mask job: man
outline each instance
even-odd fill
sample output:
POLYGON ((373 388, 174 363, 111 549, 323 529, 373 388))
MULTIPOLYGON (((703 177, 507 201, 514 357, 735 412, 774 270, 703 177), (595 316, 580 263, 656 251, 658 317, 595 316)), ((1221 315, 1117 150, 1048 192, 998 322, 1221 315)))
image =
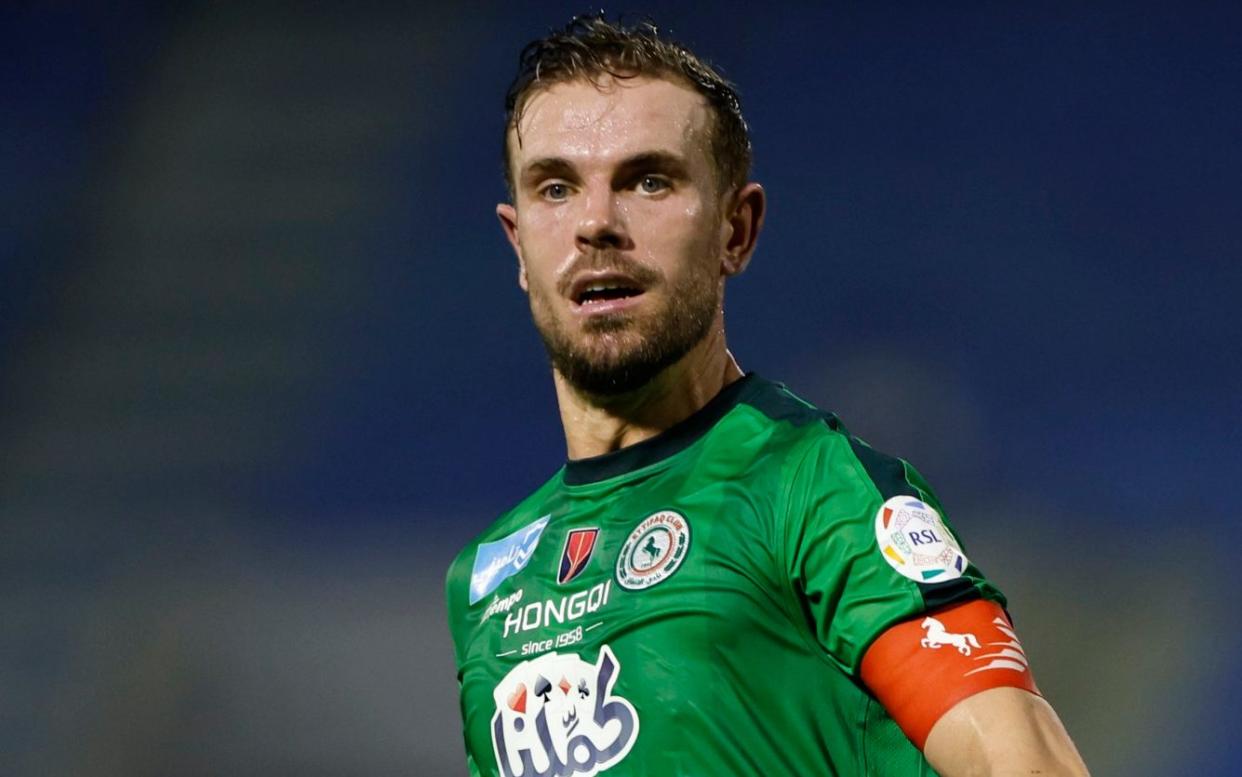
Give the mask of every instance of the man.
POLYGON ((466 547, 447 573, 448 611, 455 644, 468 763, 476 775, 850 775, 1083 774, 1086 770, 1052 708, 1039 696, 1001 594, 968 559, 925 481, 908 463, 879 454, 782 386, 742 371, 726 346, 722 307, 725 281, 747 267, 763 222, 766 195, 749 176, 749 141, 735 93, 712 69, 647 26, 627 30, 598 18, 583 18, 527 48, 507 102, 505 169, 512 199, 496 211, 518 259, 518 280, 550 356, 569 460, 550 480, 466 547))

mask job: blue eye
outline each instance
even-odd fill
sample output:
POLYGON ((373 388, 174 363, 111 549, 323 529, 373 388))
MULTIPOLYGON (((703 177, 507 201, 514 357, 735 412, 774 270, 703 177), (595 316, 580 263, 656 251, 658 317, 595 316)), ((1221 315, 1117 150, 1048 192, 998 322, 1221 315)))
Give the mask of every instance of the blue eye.
POLYGON ((646 193, 657 193, 665 189, 669 188, 668 182, 664 179, 653 176, 644 176, 640 181, 639 185, 642 191, 646 193))

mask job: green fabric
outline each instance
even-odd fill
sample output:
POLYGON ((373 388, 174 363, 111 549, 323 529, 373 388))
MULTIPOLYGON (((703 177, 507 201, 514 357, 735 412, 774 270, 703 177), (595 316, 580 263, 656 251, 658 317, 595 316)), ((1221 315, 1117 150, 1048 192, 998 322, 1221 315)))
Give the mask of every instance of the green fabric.
POLYGON ((849 434, 835 417, 817 410, 775 383, 751 375, 733 384, 689 421, 638 447, 583 462, 572 462, 460 552, 447 573, 447 602, 458 670, 465 738, 472 774, 512 777, 543 775, 705 775, 931 775, 925 760, 860 683, 856 673, 867 646, 888 627, 934 606, 981 597, 1005 601, 972 564, 959 579, 928 585, 902 577, 881 556, 875 533, 876 513, 888 498, 905 494, 942 509, 924 480, 907 463, 876 452, 849 434), (471 579, 480 545, 522 535, 548 516, 524 565, 471 605, 471 579), (580 573, 562 585, 557 582, 571 529, 598 528, 592 554, 580 573), (660 512, 677 515, 638 537, 630 537, 645 519, 660 512))

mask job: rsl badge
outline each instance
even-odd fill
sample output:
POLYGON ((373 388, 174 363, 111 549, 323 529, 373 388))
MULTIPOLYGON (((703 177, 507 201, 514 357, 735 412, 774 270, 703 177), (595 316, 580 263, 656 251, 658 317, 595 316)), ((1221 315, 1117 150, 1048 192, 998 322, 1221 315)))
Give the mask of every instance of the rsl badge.
POLYGON ((557 580, 559 584, 565 584, 576 578, 585 568, 593 553, 599 533, 599 528, 583 528, 571 530, 567 535, 561 556, 557 580))
POLYGON ((968 561, 960 545, 945 525, 938 512, 923 501, 907 496, 889 498, 876 513, 875 530, 878 548, 887 563, 902 576, 920 583, 937 583, 962 577, 968 561))
POLYGON ((630 590, 642 590, 652 587, 672 575, 684 561, 690 547, 690 526, 685 517, 675 511, 665 510, 653 514, 642 520, 627 538, 618 557, 616 567, 616 578, 619 585, 630 590))

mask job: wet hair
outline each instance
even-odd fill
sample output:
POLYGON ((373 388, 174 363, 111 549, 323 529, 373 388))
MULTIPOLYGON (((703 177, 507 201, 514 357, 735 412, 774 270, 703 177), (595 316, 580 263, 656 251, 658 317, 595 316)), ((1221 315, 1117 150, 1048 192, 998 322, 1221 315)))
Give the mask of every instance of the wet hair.
POLYGON ((648 19, 628 27, 620 20, 610 23, 602 13, 576 16, 564 27, 526 45, 520 54, 518 72, 507 92, 505 101, 506 119, 502 140, 504 177, 511 199, 516 195, 507 133, 518 125, 527 102, 534 94, 555 84, 582 79, 599 86, 608 77, 624 80, 643 76, 682 82, 704 96, 711 110, 710 152, 716 163, 717 186, 722 194, 742 187, 749 177, 751 161, 749 133, 735 88, 712 67, 681 44, 661 36, 656 26, 648 19))

